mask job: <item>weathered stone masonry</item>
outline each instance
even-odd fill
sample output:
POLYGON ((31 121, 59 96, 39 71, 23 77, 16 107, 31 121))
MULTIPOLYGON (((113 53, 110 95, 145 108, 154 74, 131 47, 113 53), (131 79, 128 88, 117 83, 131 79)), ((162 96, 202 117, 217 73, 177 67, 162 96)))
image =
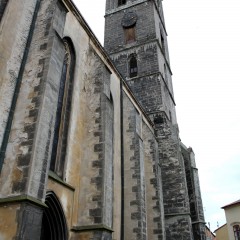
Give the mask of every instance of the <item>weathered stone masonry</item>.
POLYGON ((204 239, 204 220, 200 189, 194 155, 192 149, 188 149, 180 142, 176 117, 167 42, 167 36, 161 3, 159 0, 107 0, 106 11, 105 44, 106 51, 100 44, 79 12, 70 0, 2 0, 0 4, 0 178, 0 239, 6 240, 13 239, 35 240, 44 239, 52 234, 52 239, 88 240, 86 239, 123 240, 148 239, 155 240, 204 239), (134 76, 131 75, 130 59, 134 59, 134 76), (130 42, 126 42, 126 36, 132 38, 130 42))
MULTIPOLYGON (((154 186, 160 190, 158 199, 162 199, 163 206, 158 209, 164 212, 165 218, 160 213, 158 218, 160 225, 164 226, 162 230, 156 231, 162 239, 193 239, 192 225, 196 223, 191 218, 190 207, 188 193, 192 186, 187 184, 188 178, 186 174, 184 160, 182 156, 175 110, 175 103, 172 85, 171 74, 167 42, 167 34, 165 26, 162 8, 161 1, 136 1, 128 0, 125 4, 121 4, 117 1, 107 1, 105 31, 105 47, 112 59, 114 63, 130 87, 139 102, 154 124, 158 145, 158 171, 162 173, 156 177, 161 179, 161 188, 154 186), (130 58, 134 55, 137 62, 136 68, 137 74, 132 77, 130 71, 131 71, 130 58), (131 28, 135 35, 131 42, 127 42, 125 32, 127 28, 131 28)), ((133 145, 137 148, 137 142, 133 145)), ((134 222, 131 227, 134 229, 134 222)), ((199 210, 203 207, 199 205, 199 210)), ((202 221, 205 219, 201 216, 202 221)), ((203 240, 205 236, 201 236, 203 240)))
POLYGON ((124 149, 124 160, 125 158, 124 167, 125 168, 124 175, 125 181, 127 185, 124 190, 125 201, 125 208, 124 221, 126 228, 124 235, 126 238, 133 239, 146 239, 146 200, 145 181, 144 162, 143 143, 141 137, 142 132, 141 125, 141 119, 138 113, 125 94, 123 98, 124 114, 124 130, 125 134, 124 149))
POLYGON ((64 54, 64 49, 63 44, 59 39, 53 30, 54 16, 56 5, 56 1, 36 1, 35 12, 36 16, 30 30, 29 36, 30 40, 27 55, 25 54, 19 74, 20 87, 17 94, 17 98, 15 110, 11 125, 12 125, 7 148, 5 153, 4 164, 1 173, 1 197, 7 199, 13 197, 18 201, 27 201, 33 198, 33 204, 28 205, 24 202, 20 209, 23 217, 18 219, 18 233, 19 239, 32 239, 32 236, 40 235, 41 213, 44 206, 40 204, 46 191, 45 187, 49 163, 49 145, 51 146, 52 125, 54 121, 53 109, 57 101, 53 101, 54 97, 54 91, 57 95, 58 83, 60 76, 60 70, 62 65, 64 54), (35 226, 26 228, 29 222, 28 218, 33 219, 35 226), (28 206, 28 208, 35 208, 40 209, 28 214, 29 210, 23 206, 28 206), (54 60, 57 64, 58 68, 51 66, 54 60), (53 51, 55 45, 58 51, 53 51), (11 162, 12 168, 7 167, 11 162), (40 203, 34 206, 34 202, 40 203), (11 151, 15 148, 15 152, 11 151), (36 212, 36 216, 32 215, 36 212))
POLYGON ((3 15, 8 2, 8 0, 1 0, 0 3, 0 23, 2 18, 3 15))

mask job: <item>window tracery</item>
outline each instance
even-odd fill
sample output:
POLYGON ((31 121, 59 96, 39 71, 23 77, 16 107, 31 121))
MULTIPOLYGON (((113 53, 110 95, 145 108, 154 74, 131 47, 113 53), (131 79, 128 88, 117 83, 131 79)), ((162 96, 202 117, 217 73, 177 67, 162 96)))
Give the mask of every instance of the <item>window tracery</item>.
POLYGON ((54 131, 54 135, 52 149, 51 161, 50 166, 50 170, 54 171, 59 177, 63 179, 67 146, 68 131, 70 119, 71 107, 73 87, 73 76, 75 60, 75 57, 72 45, 65 38, 64 43, 65 53, 60 82, 57 107, 55 124, 54 131))

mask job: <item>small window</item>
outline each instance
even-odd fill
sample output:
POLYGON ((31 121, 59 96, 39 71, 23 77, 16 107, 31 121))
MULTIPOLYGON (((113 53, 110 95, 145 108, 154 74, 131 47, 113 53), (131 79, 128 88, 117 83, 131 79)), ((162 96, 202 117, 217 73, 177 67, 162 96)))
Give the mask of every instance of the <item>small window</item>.
POLYGON ((161 45, 164 56, 165 54, 165 45, 164 38, 161 32, 161 45))
POLYGON ((172 114, 170 110, 169 112, 169 119, 172 124, 172 114))
POLYGON ((234 225, 233 227, 234 235, 234 239, 236 240, 240 240, 240 229, 239 225, 234 225))
POLYGON ((126 0, 118 0, 118 6, 120 6, 126 4, 126 0))
POLYGON ((164 73, 165 77, 164 75, 165 79, 166 84, 168 84, 168 78, 166 66, 164 63, 164 73))
POLYGON ((132 28, 126 28, 124 29, 125 35, 125 40, 126 44, 128 44, 136 41, 135 27, 130 27, 132 28))
POLYGON ((130 72, 130 78, 135 77, 136 77, 138 73, 137 60, 135 56, 132 56, 130 59, 129 65, 130 67, 129 66, 130 72))

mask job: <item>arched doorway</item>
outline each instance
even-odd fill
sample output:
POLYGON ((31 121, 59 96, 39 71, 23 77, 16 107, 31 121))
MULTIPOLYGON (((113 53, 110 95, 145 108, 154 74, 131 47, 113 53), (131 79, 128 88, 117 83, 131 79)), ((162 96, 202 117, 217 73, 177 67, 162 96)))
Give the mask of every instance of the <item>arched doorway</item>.
POLYGON ((60 203, 57 197, 54 192, 50 191, 52 192, 47 192, 46 197, 45 204, 46 204, 48 208, 46 208, 43 214, 42 225, 41 236, 41 240, 67 240, 67 226, 65 217, 60 203))

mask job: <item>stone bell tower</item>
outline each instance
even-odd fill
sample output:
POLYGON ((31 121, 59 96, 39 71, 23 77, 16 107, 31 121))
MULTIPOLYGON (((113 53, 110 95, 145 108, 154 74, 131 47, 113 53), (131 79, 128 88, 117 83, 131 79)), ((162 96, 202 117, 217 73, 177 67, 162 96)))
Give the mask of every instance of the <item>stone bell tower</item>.
POLYGON ((188 240, 193 239, 192 223, 190 211, 187 182, 184 161, 182 155, 175 109, 175 102, 173 90, 167 40, 167 36, 161 0, 107 0, 106 6, 105 25, 105 48, 118 69, 134 94, 136 98, 154 124, 158 141, 159 157, 158 165, 161 170, 162 190, 161 196, 163 201, 164 209, 165 234, 162 235, 162 239, 173 240, 181 239, 188 240))

